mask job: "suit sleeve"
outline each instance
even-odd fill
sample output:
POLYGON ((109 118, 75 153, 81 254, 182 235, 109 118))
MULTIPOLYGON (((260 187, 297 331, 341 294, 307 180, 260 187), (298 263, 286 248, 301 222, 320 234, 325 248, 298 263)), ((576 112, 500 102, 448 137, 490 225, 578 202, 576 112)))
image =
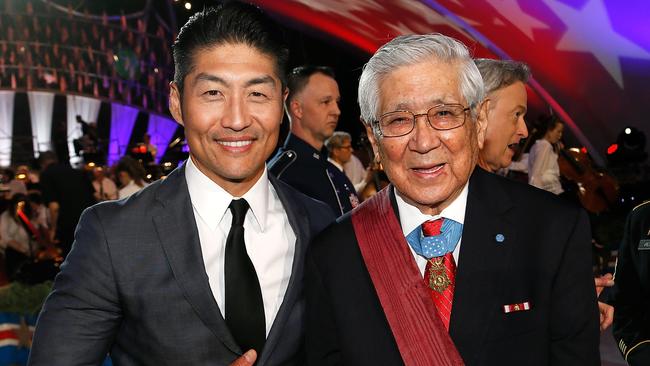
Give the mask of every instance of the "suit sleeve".
POLYGON ((554 283, 551 298, 551 320, 550 365, 600 365, 599 354, 599 315, 597 306, 594 280, 591 263, 590 226, 586 213, 581 209, 576 209, 576 216, 571 233, 566 240, 560 265, 554 283))
POLYGON ((342 364, 340 356, 340 349, 336 326, 332 307, 330 303, 330 298, 326 293, 326 287, 323 282, 321 275, 317 266, 312 257, 314 254, 312 249, 307 253, 306 264, 305 284, 306 304, 306 339, 305 339, 307 362, 308 366, 333 366, 342 364))
POLYGON ((635 261, 639 259, 639 252, 636 246, 642 228, 634 226, 635 213, 638 216, 640 211, 633 211, 628 217, 625 227, 616 267, 613 300, 615 311, 613 326, 613 333, 620 351, 625 359, 631 366, 650 365, 650 301, 645 294, 640 276, 635 261))
POLYGON ((56 278, 52 292, 48 297, 39 316, 32 345, 29 365, 45 365, 49 366, 64 365, 101 365, 110 348, 122 317, 110 256, 103 228, 95 210, 90 208, 82 215, 76 230, 73 247, 56 278))

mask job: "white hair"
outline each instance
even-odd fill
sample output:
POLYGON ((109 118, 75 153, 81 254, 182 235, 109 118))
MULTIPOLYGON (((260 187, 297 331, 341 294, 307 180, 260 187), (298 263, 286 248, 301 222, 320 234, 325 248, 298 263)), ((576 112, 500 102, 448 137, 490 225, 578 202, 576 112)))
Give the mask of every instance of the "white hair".
POLYGON ((469 104, 472 118, 476 118, 478 107, 484 98, 484 87, 482 78, 465 45, 453 38, 437 33, 432 34, 399 36, 382 46, 370 59, 363 68, 358 87, 358 101, 363 122, 369 124, 377 120, 379 105, 379 86, 381 79, 399 67, 416 64, 427 61, 433 57, 438 60, 449 63, 458 63, 460 67, 459 80, 461 94, 469 104))

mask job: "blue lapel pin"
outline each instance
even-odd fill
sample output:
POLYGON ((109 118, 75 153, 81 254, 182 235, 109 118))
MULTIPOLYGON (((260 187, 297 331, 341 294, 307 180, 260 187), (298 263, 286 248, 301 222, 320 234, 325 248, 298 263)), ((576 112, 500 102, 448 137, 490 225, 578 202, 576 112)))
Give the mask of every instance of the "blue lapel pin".
POLYGON ((495 241, 496 239, 497 243, 503 243, 505 240, 505 236, 502 234, 500 233, 495 236, 495 241))

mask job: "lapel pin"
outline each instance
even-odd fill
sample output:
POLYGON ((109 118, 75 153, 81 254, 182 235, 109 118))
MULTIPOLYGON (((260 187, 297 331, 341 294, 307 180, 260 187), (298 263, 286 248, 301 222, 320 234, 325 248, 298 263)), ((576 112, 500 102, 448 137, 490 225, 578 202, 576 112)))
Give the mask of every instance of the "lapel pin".
POLYGON ((500 233, 495 236, 495 240, 499 243, 503 243, 505 240, 505 236, 502 234, 500 233))

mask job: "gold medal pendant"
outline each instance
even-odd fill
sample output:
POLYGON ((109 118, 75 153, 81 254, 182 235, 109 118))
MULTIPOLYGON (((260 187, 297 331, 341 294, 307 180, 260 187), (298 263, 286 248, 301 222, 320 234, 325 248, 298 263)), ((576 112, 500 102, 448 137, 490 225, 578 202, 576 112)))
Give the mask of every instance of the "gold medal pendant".
POLYGON ((433 258, 429 260, 431 265, 430 269, 430 273, 428 281, 430 288, 435 291, 441 293, 452 283, 448 276, 445 269, 443 262, 443 257, 439 257, 437 258, 433 258))

